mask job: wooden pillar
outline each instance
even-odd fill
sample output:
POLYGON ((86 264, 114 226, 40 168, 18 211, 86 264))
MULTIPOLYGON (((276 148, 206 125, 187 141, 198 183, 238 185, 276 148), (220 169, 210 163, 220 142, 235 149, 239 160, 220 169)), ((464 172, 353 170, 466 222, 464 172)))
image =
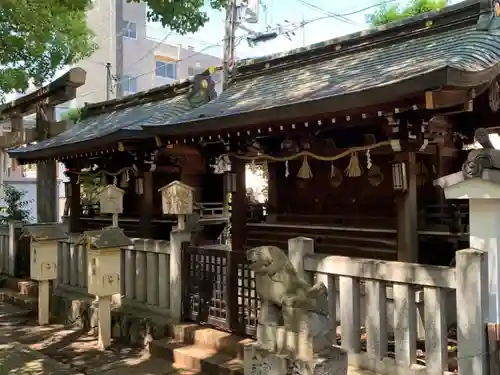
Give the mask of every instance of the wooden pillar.
POLYGON ((418 218, 417 195, 417 190, 418 186, 417 181, 416 152, 408 152, 400 161, 406 158, 407 169, 408 187, 407 191, 402 193, 397 199, 398 239, 398 253, 397 257, 398 261, 415 263, 418 262, 418 235, 417 230, 418 218))
MULTIPOLYGON (((57 172, 56 174, 57 162, 54 160, 47 160, 37 163, 37 221, 42 223, 45 222, 57 222, 59 218, 57 214, 58 208, 58 199, 57 172)), ((42 141, 49 138, 50 125, 55 119, 55 109, 51 106, 38 105, 36 116, 36 127, 37 141, 42 141)))
POLYGON ((153 217, 153 209, 154 185, 153 172, 149 171, 144 172, 143 181, 143 193, 141 201, 140 218, 140 223, 141 237, 146 238, 152 238, 153 234, 153 227, 152 223, 153 217))
POLYGON ((246 229, 247 213, 246 187, 245 170, 245 161, 233 157, 232 164, 232 172, 235 173, 235 192, 232 193, 231 231, 232 249, 238 251, 244 250, 244 246, 246 241, 245 234, 246 229))
POLYGON ((70 220, 69 229, 70 233, 79 233, 81 228, 80 217, 81 214, 80 209, 81 192, 80 185, 76 182, 78 182, 78 176, 72 172, 70 175, 70 186, 71 190, 70 205, 70 220))
POLYGON ((277 179, 278 163, 268 163, 268 206, 266 222, 274 223, 278 220, 276 218, 277 216, 277 205, 278 201, 277 196, 277 179))

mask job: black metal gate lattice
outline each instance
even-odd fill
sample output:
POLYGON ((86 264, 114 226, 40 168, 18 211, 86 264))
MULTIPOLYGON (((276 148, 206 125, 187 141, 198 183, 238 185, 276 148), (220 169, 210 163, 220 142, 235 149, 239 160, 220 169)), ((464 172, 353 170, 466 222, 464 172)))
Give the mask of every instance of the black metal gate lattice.
POLYGON ((207 324, 213 327, 238 334, 254 336, 256 332, 256 326, 259 304, 255 288, 255 279, 253 273, 249 268, 244 252, 238 251, 231 251, 207 247, 185 247, 183 253, 183 279, 184 283, 183 302, 183 315, 185 320, 197 322, 199 324, 207 324))

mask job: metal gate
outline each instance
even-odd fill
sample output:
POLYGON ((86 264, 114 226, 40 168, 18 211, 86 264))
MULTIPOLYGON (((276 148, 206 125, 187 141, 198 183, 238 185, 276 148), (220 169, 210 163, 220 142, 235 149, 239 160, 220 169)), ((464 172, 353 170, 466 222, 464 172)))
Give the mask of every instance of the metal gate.
POLYGON ((187 247, 182 250, 183 258, 182 262, 183 268, 183 315, 185 320, 207 325, 236 334, 255 336, 259 302, 256 294, 254 274, 249 268, 244 251, 230 251, 220 248, 203 246, 205 247, 187 247))

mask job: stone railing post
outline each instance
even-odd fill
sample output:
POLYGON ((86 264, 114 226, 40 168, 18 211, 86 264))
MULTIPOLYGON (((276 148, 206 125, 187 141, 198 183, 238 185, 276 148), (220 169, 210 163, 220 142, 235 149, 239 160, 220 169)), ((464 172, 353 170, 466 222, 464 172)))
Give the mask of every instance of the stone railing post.
POLYGON ((288 240, 288 256, 293 266, 296 270, 299 277, 303 278, 307 281, 311 281, 312 275, 306 275, 304 269, 304 260, 305 256, 314 254, 314 240, 310 238, 302 237, 297 237, 288 240))
POLYGON ((8 275, 14 277, 15 275, 15 268, 16 248, 17 243, 15 234, 16 236, 15 230, 16 226, 15 222, 9 222, 9 226, 8 255, 8 275))
POLYGON ((183 230, 172 230, 170 234, 170 270, 169 274, 170 280, 170 310, 172 318, 176 322, 181 321, 182 302, 183 297, 182 292, 182 244, 185 242, 190 242, 191 238, 191 233, 183 230))
POLYGON ((473 249, 467 249, 456 252, 456 268, 457 286, 456 293, 457 315, 458 361, 458 373, 463 374, 488 375, 488 352, 486 332, 485 326, 488 312, 488 304, 487 299, 488 287, 487 283, 488 277, 487 252, 473 249))

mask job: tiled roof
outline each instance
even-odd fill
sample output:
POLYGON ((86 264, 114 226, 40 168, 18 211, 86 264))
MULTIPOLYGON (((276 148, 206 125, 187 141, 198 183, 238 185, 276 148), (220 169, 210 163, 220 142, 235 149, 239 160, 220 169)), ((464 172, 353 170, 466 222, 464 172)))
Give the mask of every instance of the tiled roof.
POLYGON ((204 118, 224 116, 272 108, 302 102, 343 95, 403 81, 407 79, 444 68, 456 69, 457 71, 478 72, 495 67, 500 60, 500 36, 476 30, 473 26, 460 30, 453 30, 449 32, 372 49, 358 54, 349 54, 328 60, 311 63, 306 67, 302 65, 279 71, 264 72, 259 76, 238 80, 215 101, 194 110, 182 118, 181 122, 204 118))
MULTIPOLYGON (((196 77, 191 80, 156 88, 120 99, 115 99, 105 102, 91 104, 83 109, 81 120, 66 131, 54 137, 41 142, 9 150, 11 156, 31 157, 35 158, 42 153, 46 155, 60 152, 63 146, 70 153, 96 144, 90 141, 98 141, 103 145, 110 142, 116 142, 123 139, 140 137, 143 135, 142 126, 163 124, 180 117, 194 108, 207 102, 212 96, 216 96, 215 91, 209 95, 205 91, 214 87, 202 88, 193 93, 196 77)), ((210 80, 212 78, 204 73, 203 77, 210 80)))

